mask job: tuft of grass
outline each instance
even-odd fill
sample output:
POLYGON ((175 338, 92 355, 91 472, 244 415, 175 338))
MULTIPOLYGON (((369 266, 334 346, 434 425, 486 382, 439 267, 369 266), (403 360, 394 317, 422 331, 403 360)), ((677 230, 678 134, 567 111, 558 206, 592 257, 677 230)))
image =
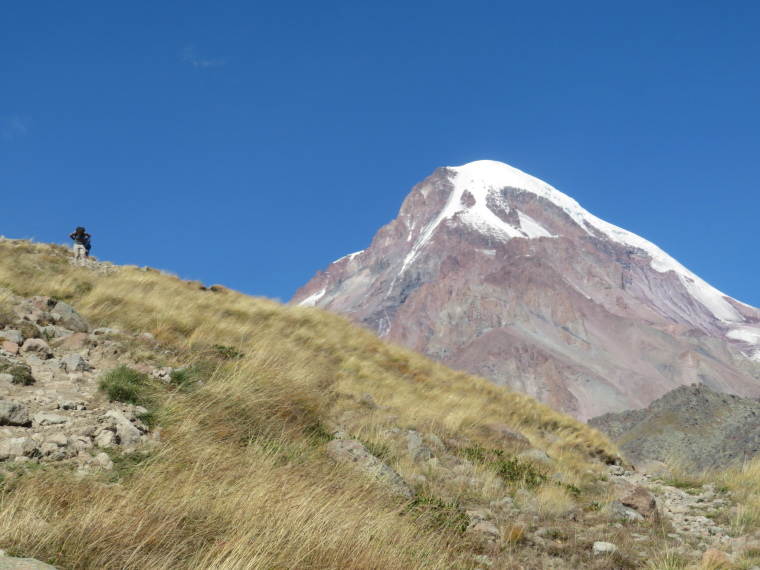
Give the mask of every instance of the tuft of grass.
POLYGON ((110 400, 125 403, 144 406, 146 407, 152 403, 152 399, 148 396, 148 376, 126 365, 121 365, 105 373, 101 378, 99 382, 98 388, 107 395, 110 400))

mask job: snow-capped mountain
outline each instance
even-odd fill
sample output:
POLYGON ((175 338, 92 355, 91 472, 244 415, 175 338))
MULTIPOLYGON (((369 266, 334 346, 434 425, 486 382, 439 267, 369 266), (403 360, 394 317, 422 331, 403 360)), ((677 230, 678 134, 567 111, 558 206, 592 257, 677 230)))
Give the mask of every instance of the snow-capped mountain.
POLYGON ((476 373, 530 394, 555 407, 583 419, 612 411, 642 407, 680 384, 703 383, 721 391, 760 397, 760 311, 723 295, 649 241, 591 215, 574 200, 545 183, 506 164, 480 160, 460 167, 441 168, 415 187, 403 203, 398 218, 379 230, 368 249, 343 257, 318 274, 293 297, 292 303, 315 306, 347 314, 387 339, 411 347, 456 368, 476 373))

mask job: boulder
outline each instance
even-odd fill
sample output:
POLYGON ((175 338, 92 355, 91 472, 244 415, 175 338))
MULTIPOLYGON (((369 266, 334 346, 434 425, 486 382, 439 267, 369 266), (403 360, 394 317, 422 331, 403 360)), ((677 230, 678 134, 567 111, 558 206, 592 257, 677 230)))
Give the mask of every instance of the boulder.
POLYGON ((15 342, 8 340, 2 341, 2 349, 13 354, 19 354, 19 345, 15 342))
POLYGON ((37 338, 27 338, 24 342, 21 348, 21 351, 26 354, 35 355, 44 360, 52 357, 53 355, 52 351, 49 346, 48 343, 41 339, 37 338))
POLYGON ((623 505, 636 511, 647 519, 659 520, 659 514, 654 496, 641 485, 637 485, 623 496, 620 501, 623 505))
POLYGON ((19 426, 27 426, 31 425, 28 410, 24 405, 19 402, 15 401, 0 400, 0 425, 19 426))
POLYGON ((57 320, 61 325, 76 332, 88 332, 90 328, 86 321, 69 305, 63 302, 59 302, 53 307, 51 312, 59 317, 57 320))
POLYGON ((344 439, 336 440, 329 441, 326 445, 326 449, 329 456, 338 463, 347 464, 368 476, 389 486, 394 493, 405 497, 410 497, 414 494, 412 490, 395 470, 370 453, 360 441, 344 439))

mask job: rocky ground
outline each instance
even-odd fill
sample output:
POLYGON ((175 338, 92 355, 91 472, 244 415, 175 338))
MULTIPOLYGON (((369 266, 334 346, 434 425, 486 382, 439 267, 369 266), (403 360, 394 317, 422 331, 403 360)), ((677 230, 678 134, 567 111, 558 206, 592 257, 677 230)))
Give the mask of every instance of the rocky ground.
MULTIPOLYGON (((160 438, 159 430, 151 431, 140 418, 147 410, 138 406, 109 401, 98 389, 98 377, 105 371, 122 363, 126 357, 126 347, 131 344, 151 345, 150 334, 136 335, 105 328, 94 329, 69 305, 44 297, 25 299, 13 296, 13 311, 0 314, 0 481, 25 465, 50 462, 71 464, 81 476, 113 469, 110 452, 131 450, 142 445, 149 445, 160 438)), ((8 557, 0 550, 0 569, 11 568, 26 569, 53 568, 38 561, 8 557)), ((168 372, 143 366, 141 371, 158 377, 168 372)))

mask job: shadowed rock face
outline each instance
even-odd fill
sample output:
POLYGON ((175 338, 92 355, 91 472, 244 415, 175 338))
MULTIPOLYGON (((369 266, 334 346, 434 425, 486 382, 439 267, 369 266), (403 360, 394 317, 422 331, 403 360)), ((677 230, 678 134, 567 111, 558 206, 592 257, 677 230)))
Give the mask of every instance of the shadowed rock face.
POLYGON ((405 345, 455 368, 485 376, 496 383, 509 386, 583 420, 605 413, 643 407, 679 385, 701 383, 720 391, 760 397, 760 311, 724 296, 649 242, 595 218, 571 199, 540 181, 501 163, 483 161, 459 167, 439 169, 411 190, 396 220, 379 230, 368 249, 337 260, 296 293, 291 303, 316 306, 348 315, 390 341, 405 345))
POLYGON ((695 385, 678 387, 644 409, 604 415, 590 420, 589 424, 606 434, 619 446, 628 460, 634 464, 649 459, 672 462, 696 470, 723 468, 750 459, 760 451, 760 401, 714 391, 704 386, 695 385))

